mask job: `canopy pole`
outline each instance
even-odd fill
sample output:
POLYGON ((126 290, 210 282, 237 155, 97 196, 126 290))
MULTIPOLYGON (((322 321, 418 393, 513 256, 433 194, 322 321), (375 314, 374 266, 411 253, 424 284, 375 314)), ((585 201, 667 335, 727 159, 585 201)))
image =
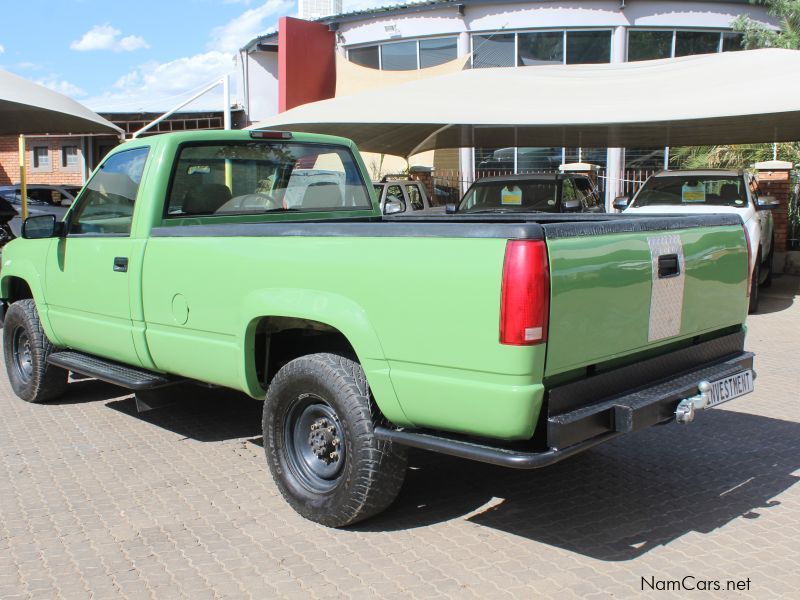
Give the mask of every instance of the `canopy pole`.
POLYGON ((28 216, 27 189, 26 173, 25 162, 26 142, 24 134, 19 134, 19 158, 20 180, 21 219, 24 221, 28 216))

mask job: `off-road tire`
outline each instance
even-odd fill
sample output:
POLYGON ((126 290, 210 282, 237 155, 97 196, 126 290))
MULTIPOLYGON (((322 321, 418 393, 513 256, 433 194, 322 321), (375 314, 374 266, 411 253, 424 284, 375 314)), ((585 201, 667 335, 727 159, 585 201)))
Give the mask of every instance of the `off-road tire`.
POLYGON ((754 265, 750 285, 750 292, 748 313, 754 313, 758 310, 759 300, 759 291, 760 287, 759 283, 761 263, 761 253, 759 249, 754 265))
POLYGON ((320 353, 296 358, 280 369, 269 386, 263 412, 264 447, 272 477, 284 498, 297 513, 310 520, 331 527, 343 527, 371 517, 386 509, 394 500, 403 484, 407 460, 406 449, 375 438, 374 427, 383 421, 372 398, 363 370, 356 361, 336 354, 320 353), (308 452, 314 449, 309 439, 315 429, 302 427, 317 414, 322 415, 313 423, 327 422, 339 444, 323 446, 317 444, 315 452, 324 452, 324 459, 308 452), (338 469, 337 473, 324 479, 310 470, 338 469), (328 451, 337 451, 339 457, 328 465, 328 451), (309 435, 308 446, 302 446, 307 428, 309 435))
POLYGON ((16 395, 27 402, 40 403, 57 399, 65 392, 68 382, 69 371, 47 364, 47 356, 54 351, 54 347, 43 331, 34 300, 24 299, 13 303, 8 310, 3 327, 3 346, 5 363, 9 381, 16 395))

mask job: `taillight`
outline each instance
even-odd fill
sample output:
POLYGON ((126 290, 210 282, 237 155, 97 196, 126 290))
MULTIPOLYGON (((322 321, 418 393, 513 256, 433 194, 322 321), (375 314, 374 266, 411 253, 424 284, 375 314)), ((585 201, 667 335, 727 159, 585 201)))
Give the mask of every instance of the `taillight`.
POLYGON ((747 249, 748 260, 747 283, 747 297, 751 296, 750 295, 751 289, 751 283, 753 271, 753 259, 750 241, 750 237, 746 225, 743 224, 744 235, 746 243, 747 249))
POLYGON ((545 342, 547 338, 549 307, 549 272, 547 250, 544 241, 507 241, 501 291, 500 332, 500 343, 510 345, 532 345, 545 342))

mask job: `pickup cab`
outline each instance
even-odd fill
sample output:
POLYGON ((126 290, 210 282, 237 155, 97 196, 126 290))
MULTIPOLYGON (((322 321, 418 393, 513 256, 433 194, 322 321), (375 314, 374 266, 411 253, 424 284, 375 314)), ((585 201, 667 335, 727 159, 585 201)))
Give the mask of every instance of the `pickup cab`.
POLYGON ((384 178, 380 181, 374 181, 373 186, 378 198, 379 205, 383 214, 389 215, 415 211, 427 210, 431 208, 424 186, 420 182, 406 179, 401 180, 384 178))
POLYGON ((744 230, 738 215, 645 217, 599 214, 489 214, 383 217, 361 157, 352 141, 328 136, 267 131, 177 132, 131 141, 112 150, 92 176, 62 222, 50 214, 27 218, 21 237, 3 248, 0 287, 4 307, 3 350, 10 387, 25 402, 48 402, 65 393, 71 371, 124 386, 150 407, 191 391, 195 382, 235 389, 265 401, 262 422, 267 461, 277 488, 299 514, 328 526, 345 526, 378 513, 392 502, 403 483, 408 446, 515 468, 540 468, 622 435, 668 421, 690 423, 700 411, 753 390, 753 355, 744 350, 748 265, 744 230))

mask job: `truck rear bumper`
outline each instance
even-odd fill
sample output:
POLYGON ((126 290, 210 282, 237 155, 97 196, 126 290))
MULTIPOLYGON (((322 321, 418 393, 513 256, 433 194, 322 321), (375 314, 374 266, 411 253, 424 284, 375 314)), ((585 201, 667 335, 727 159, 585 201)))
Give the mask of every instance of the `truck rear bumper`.
POLYGON ((676 408, 681 401, 698 394, 698 385, 704 381, 714 381, 752 368, 754 354, 740 350, 744 335, 733 334, 663 356, 552 389, 549 394, 546 420, 547 450, 536 453, 437 432, 376 427, 375 437, 404 445, 511 468, 530 469, 544 467, 616 437, 654 425, 674 421, 676 408), (627 383, 627 390, 621 393, 603 394, 627 383), (688 361, 693 363, 694 368, 675 371, 688 361), (672 371, 668 377, 652 378, 661 371, 672 371), (648 384, 637 386, 635 381, 650 376, 648 384), (704 355, 711 359, 704 362, 695 360, 704 355), (586 403, 586 396, 602 399, 586 403), (734 346, 739 346, 739 351, 729 352, 734 346))

